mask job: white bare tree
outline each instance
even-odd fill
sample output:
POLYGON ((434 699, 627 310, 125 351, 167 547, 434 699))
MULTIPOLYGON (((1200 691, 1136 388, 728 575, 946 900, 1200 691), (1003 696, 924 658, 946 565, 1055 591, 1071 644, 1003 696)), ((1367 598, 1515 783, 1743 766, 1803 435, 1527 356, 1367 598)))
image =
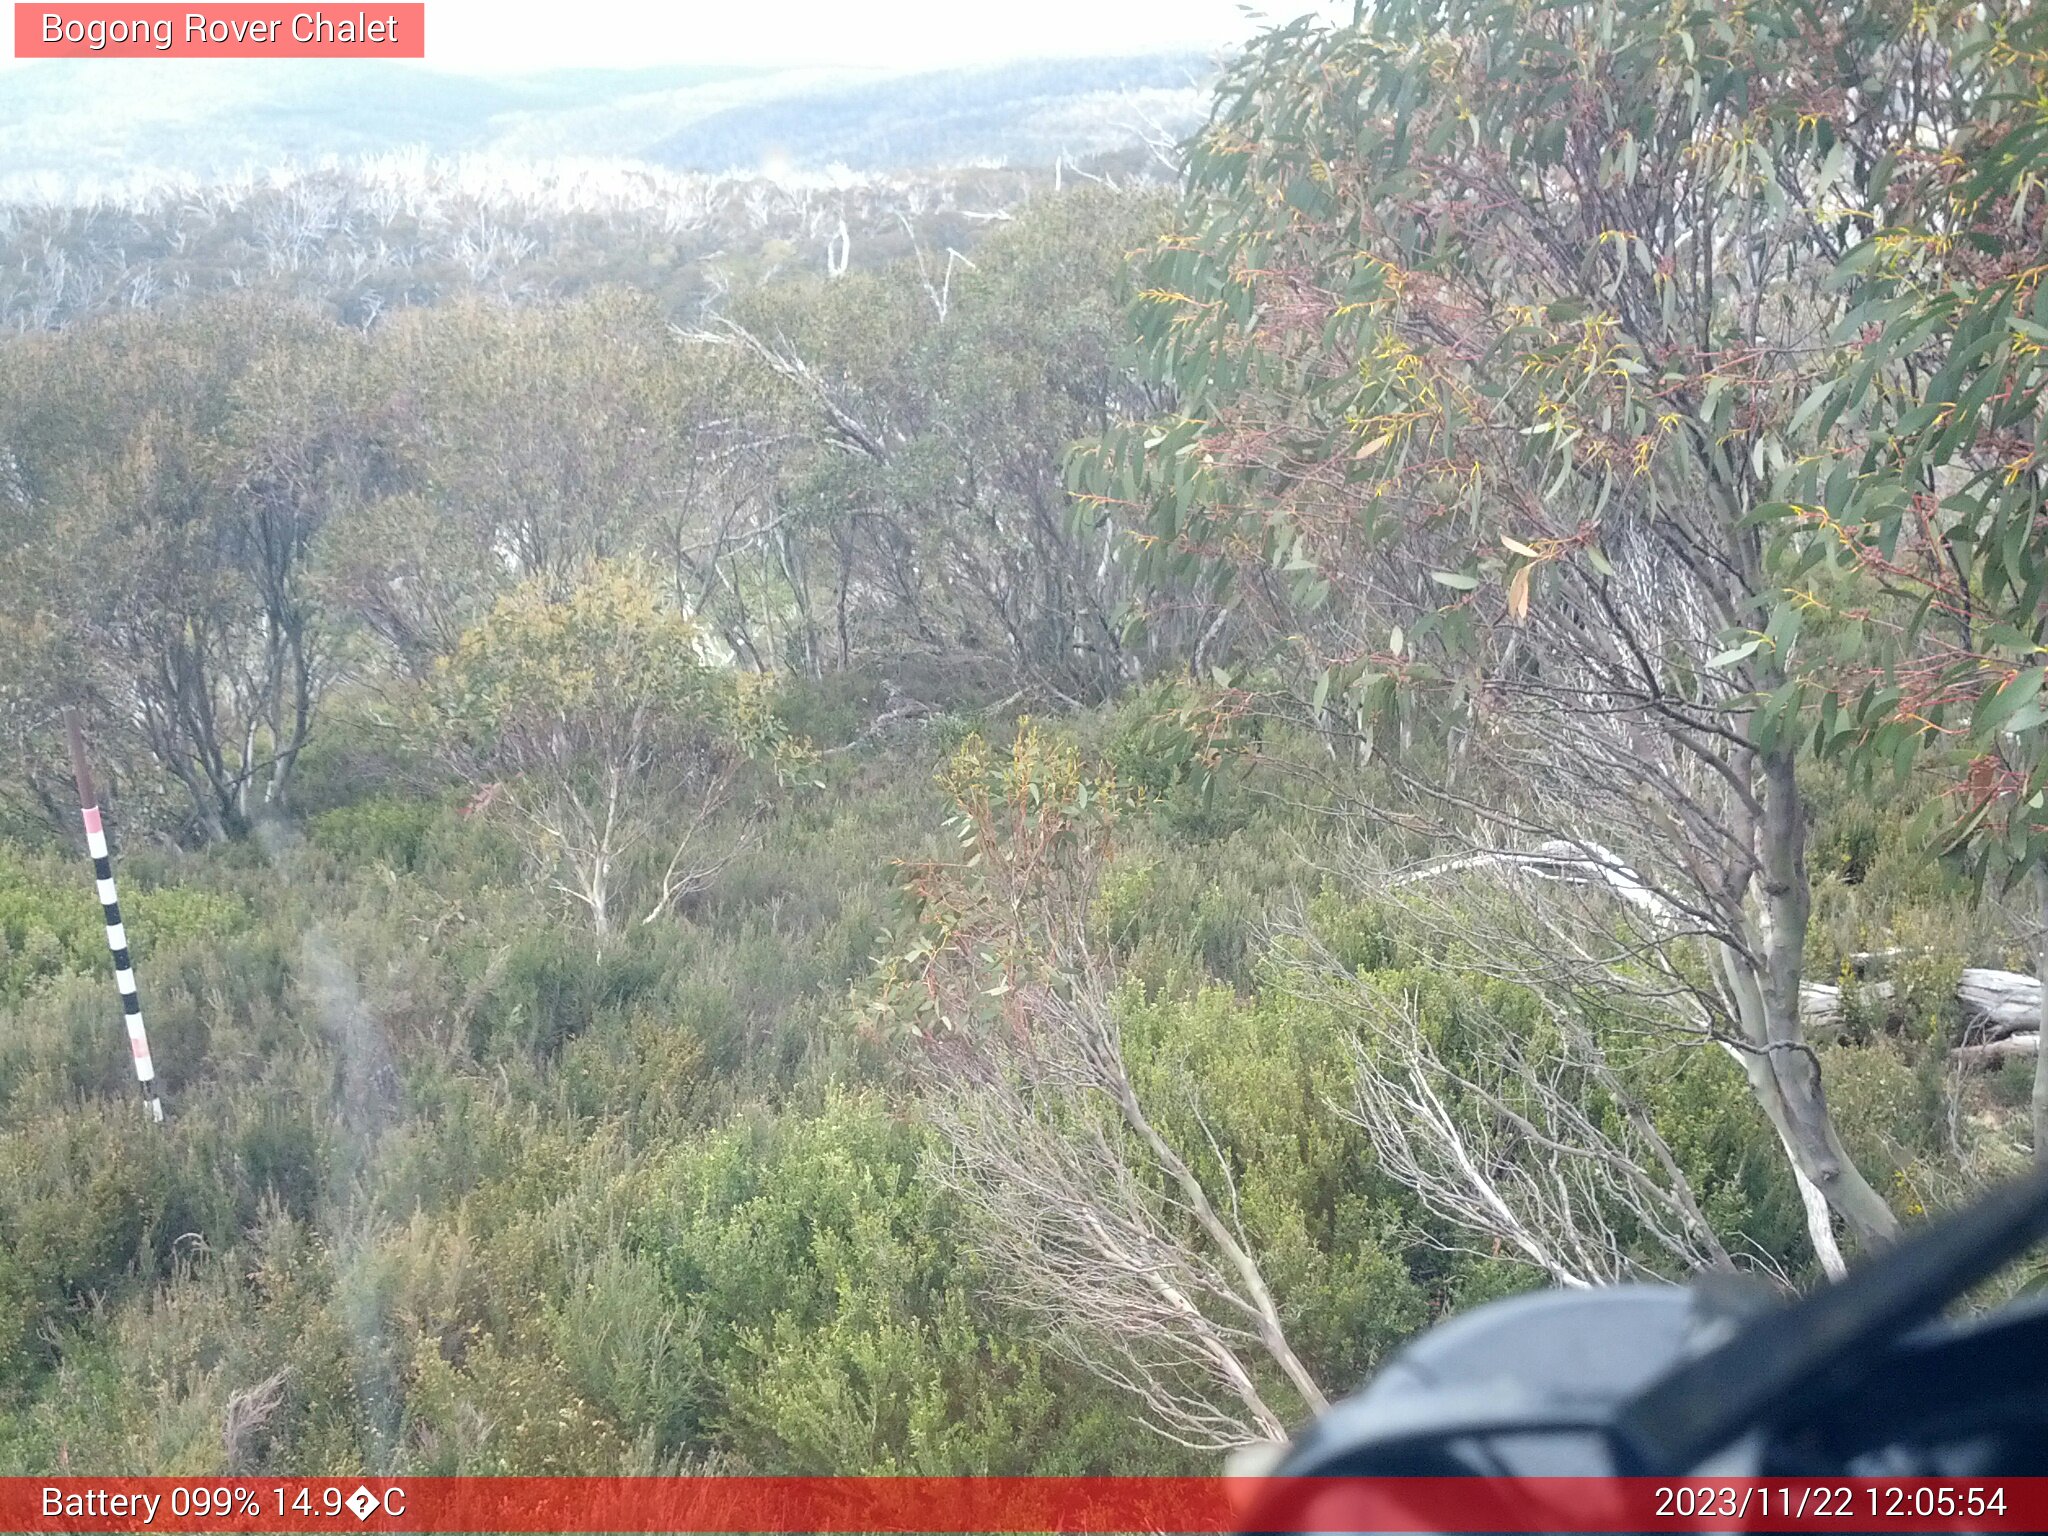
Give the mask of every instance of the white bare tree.
POLYGON ((965 1204, 1007 1300, 1041 1323, 1052 1345, 1085 1369, 1133 1394, 1151 1427, 1183 1445, 1210 1451, 1286 1437, 1290 1417, 1324 1409, 1329 1401, 1288 1340, 1283 1317, 1240 1216, 1226 1158, 1215 1159, 1222 1188, 1216 1190, 1168 1140, 1137 1094, 1127 1067, 1108 978, 1080 946, 1068 946, 1049 968, 1063 984, 1032 987, 1020 1007, 1029 1029, 936 1039, 924 1056, 931 1116, 950 1154, 936 1171, 965 1204))
POLYGON ((1731 1269, 1736 1262, 1706 1216, 1679 1160, 1588 1024, 1578 999, 1535 993, 1546 1026, 1540 1047, 1512 1024, 1479 1008, 1460 1016, 1458 1054, 1443 1051, 1419 1018, 1417 998, 1351 972, 1299 928, 1286 939, 1297 961, 1280 969, 1292 991, 1338 1010, 1352 1024, 1353 1092, 1336 1111, 1368 1132, 1382 1167, 1451 1227, 1481 1238, 1493 1254, 1520 1258, 1561 1286, 1577 1288, 1629 1279, 1731 1269))
POLYGON ((1201 1086, 1186 1078, 1139 1093, 1127 1058, 1114 976, 1086 938, 1104 849, 1103 787, 1082 777, 1073 744, 1049 741, 1026 724, 1002 766, 975 737, 944 773, 956 805, 960 861, 918 866, 910 883, 923 908, 918 939, 907 953, 886 960, 873 1015, 900 1023, 911 998, 910 1062, 945 1150, 934 1170, 967 1209, 970 1234, 1008 1300, 1040 1323, 1050 1343, 1084 1369, 1132 1393, 1150 1426, 1181 1444, 1211 1451, 1284 1437, 1290 1419, 1325 1408, 1328 1399, 1289 1339, 1284 1315, 1239 1207, 1235 1172, 1203 1113, 1201 1086), (1162 1118, 1171 1108, 1171 1124, 1198 1127, 1207 1151, 1178 1144, 1162 1118))

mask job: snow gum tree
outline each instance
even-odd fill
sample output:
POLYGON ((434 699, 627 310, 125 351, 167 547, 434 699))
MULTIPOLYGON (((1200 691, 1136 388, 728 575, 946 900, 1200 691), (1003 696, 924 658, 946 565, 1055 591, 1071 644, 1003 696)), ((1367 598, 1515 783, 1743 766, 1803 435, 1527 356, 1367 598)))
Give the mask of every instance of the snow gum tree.
MULTIPOLYGON (((1882 444, 1951 419, 1927 392, 1944 338, 1968 329, 1933 283, 1873 314, 1857 270, 1888 251, 1938 269, 1959 223, 1953 160, 2040 59, 2012 41, 1999 6, 1690 7, 1619 0, 1392 2, 1335 28, 1304 21, 1267 34, 1236 67, 1191 151, 1182 228, 1158 247, 1135 319, 1140 345, 1176 409, 1095 442, 1073 464, 1082 503, 1128 529, 1127 555, 1161 582, 1206 589, 1226 645, 1345 752, 1382 755, 1439 831, 1482 853, 1558 852, 1619 898, 1640 946, 1694 993, 1703 1030, 1731 1051, 1788 1153, 1826 1256, 1830 1211, 1862 1242, 1887 1240, 1897 1219, 1842 1146, 1799 1009, 1810 906, 1800 765, 1815 746, 1857 738, 1867 755, 1916 753, 1928 734, 1888 678, 1913 656, 1909 611, 1841 519, 1893 526, 1941 476, 1940 454, 1882 444)), ((2031 457, 2015 482, 2037 496, 2031 457)))

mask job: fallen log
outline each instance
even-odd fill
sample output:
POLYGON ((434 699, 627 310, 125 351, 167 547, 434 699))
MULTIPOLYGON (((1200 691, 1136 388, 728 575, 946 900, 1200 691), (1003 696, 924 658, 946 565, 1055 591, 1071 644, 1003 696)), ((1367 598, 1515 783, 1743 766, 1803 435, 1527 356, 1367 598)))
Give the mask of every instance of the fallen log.
POLYGON ((2041 1026, 2041 984, 2037 978, 2019 973, 1978 968, 1965 968, 1957 993, 1966 1015, 1984 1022, 1983 1038, 1995 1041, 2023 1032, 2038 1032, 2041 1026))
MULTIPOLYGON (((1488 869, 1573 884, 1604 886, 1615 898, 1665 924, 1676 924, 1681 916, 1670 901, 1651 888, 1616 853, 1591 841, 1549 840, 1528 851, 1491 850, 1443 860, 1397 875, 1391 883, 1400 885, 1470 869, 1488 869)), ((1970 966, 1961 972, 1956 996, 1964 1018, 1965 1043, 1957 1051, 1975 1051, 2019 1037, 2032 1041, 2002 1055, 2028 1055, 2037 1049, 2042 1019, 2042 982, 2028 974, 1970 966)), ((1806 1022, 1824 1026, 1840 1018, 1844 1004, 1840 986, 1811 982, 1800 987, 1801 1011, 1806 1022)), ((1849 967, 1859 976, 1890 963, 1908 951, 1893 948, 1852 954, 1849 967)), ((1885 999, 1894 994, 1892 982, 1868 981, 1856 986, 1860 998, 1885 999)), ((1980 1058, 1956 1056, 1956 1060, 1974 1062, 1980 1058)))
POLYGON ((1983 1043, 1960 1046, 1950 1052, 1950 1062, 1962 1070, 1978 1070, 1994 1068, 2006 1060, 2037 1055, 2039 1050, 2040 1035, 2038 1031, 2031 1033, 2016 1033, 1983 1043))
MULTIPOLYGON (((1842 988, 1832 984, 1806 983, 1800 987, 1801 1018, 1809 1025, 1827 1026, 1838 1022, 1843 1008, 1842 988)), ((1888 999, 1894 990, 1889 982, 1874 982, 1857 987, 1855 993, 1859 999, 1888 999)))
MULTIPOLYGON (((1972 1046, 2001 1041, 2014 1035, 2039 1032, 2041 1020, 2041 988, 2038 979, 2021 973, 1977 967, 1963 969, 1956 994, 1964 1020, 1966 1042, 1972 1046)), ((1810 1024, 1826 1025, 1838 1019, 1842 1010, 1842 989, 1830 984, 1809 983, 1801 987, 1802 1014, 1810 1024)), ((1872 982, 1854 989, 1859 998, 1882 1000, 1893 996, 1894 988, 1890 982, 1872 982)))

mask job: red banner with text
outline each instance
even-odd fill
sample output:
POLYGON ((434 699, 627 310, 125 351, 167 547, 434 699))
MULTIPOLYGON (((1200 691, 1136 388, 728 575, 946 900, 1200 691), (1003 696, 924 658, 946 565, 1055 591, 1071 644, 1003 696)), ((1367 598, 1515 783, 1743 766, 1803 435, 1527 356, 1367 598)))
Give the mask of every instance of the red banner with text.
POLYGON ((352 58, 419 59, 425 57, 425 4, 419 3, 353 8, 241 3, 189 6, 158 4, 16 4, 14 8, 14 51, 17 58, 352 58))

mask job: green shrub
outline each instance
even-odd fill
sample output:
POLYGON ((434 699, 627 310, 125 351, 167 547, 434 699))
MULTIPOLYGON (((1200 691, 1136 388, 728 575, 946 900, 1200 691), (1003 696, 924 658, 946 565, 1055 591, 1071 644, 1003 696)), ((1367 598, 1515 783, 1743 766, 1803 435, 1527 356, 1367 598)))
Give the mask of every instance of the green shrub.
POLYGON ((604 1017, 616 1016, 659 997, 669 978, 663 958, 642 949, 622 949, 602 956, 593 949, 586 934, 571 929, 533 929, 515 939, 493 963, 486 991, 471 1012, 470 1049, 481 1060, 512 1054, 532 1059, 553 1059, 566 1043, 604 1017))
POLYGON ((435 804, 411 798, 378 797, 326 810, 307 822, 307 839, 317 848, 337 858, 353 862, 381 864, 400 873, 420 873, 425 866, 425 857, 436 826, 446 812, 435 804))

